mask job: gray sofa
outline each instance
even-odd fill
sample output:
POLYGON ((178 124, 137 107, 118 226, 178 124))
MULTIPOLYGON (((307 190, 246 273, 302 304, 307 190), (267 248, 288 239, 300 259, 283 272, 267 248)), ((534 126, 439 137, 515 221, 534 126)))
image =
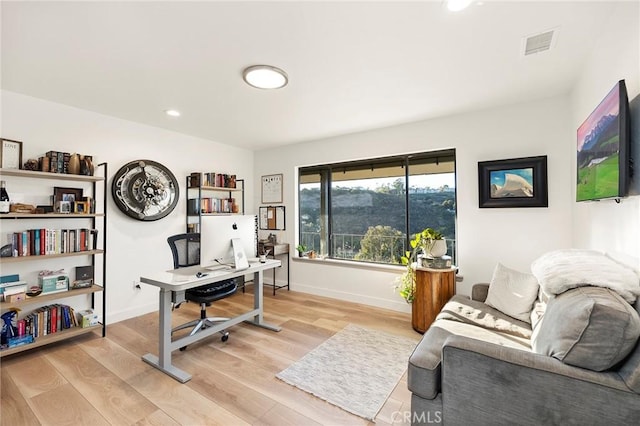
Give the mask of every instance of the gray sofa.
MULTIPOLYGON (((484 303, 488 290, 487 283, 474 286, 471 299, 457 294, 445 305, 410 357, 408 368, 408 387, 411 392, 412 424, 485 425, 640 425, 640 346, 635 338, 628 353, 617 353, 618 349, 604 345, 608 362, 615 362, 614 367, 603 369, 598 354, 589 355, 590 346, 571 348, 571 352, 552 356, 537 353, 532 347, 532 334, 541 347, 543 338, 535 335, 536 326, 513 318, 484 303), (595 363, 594 370, 573 365, 582 362, 595 363), (571 356, 582 357, 581 361, 572 361, 571 356)), ((550 303, 542 321, 549 339, 567 321, 561 318, 562 314, 570 311, 575 302, 563 296, 556 298, 572 304, 562 307, 558 304, 555 310, 561 317, 552 318, 549 313, 550 303)), ((632 307, 626 303, 636 327, 640 316, 640 300, 632 307)), ((613 328, 612 332, 622 339, 628 338, 626 326, 613 328)), ((596 287, 587 287, 566 293, 578 292, 580 298, 596 287)), ((610 298, 607 289, 597 289, 594 293, 610 298)))

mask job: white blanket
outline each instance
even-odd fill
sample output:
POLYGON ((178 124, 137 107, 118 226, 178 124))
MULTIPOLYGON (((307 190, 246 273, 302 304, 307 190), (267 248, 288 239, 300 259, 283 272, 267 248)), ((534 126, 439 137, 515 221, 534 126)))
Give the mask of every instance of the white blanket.
POLYGON ((633 304, 640 295, 640 275, 638 271, 613 259, 605 254, 594 250, 567 249, 549 252, 534 261, 531 266, 532 273, 537 279, 544 292, 551 295, 557 295, 570 289, 582 286, 597 286, 607 288, 617 292, 628 302, 633 304))

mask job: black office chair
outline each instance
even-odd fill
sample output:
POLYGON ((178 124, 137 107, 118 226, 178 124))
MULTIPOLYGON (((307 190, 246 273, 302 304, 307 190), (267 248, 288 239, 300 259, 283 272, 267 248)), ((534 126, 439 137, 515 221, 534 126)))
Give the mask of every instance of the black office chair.
MULTIPOLYGON (((201 312, 200 319, 191 321, 172 329, 172 333, 183 329, 193 327, 189 335, 193 335, 202 329, 213 326, 217 323, 226 321, 230 318, 218 317, 207 317, 206 307, 210 305, 214 301, 222 299, 235 293, 238 287, 235 278, 223 281, 214 283, 187 290, 184 297, 188 301, 199 303, 201 308, 201 312)), ((190 266, 199 265, 200 261, 200 233, 185 233, 168 237, 167 240, 172 252, 174 264, 174 269, 190 266)), ((229 332, 225 330, 219 331, 222 335, 221 341, 228 340, 229 332)), ((185 350, 184 346, 181 350, 185 350)))

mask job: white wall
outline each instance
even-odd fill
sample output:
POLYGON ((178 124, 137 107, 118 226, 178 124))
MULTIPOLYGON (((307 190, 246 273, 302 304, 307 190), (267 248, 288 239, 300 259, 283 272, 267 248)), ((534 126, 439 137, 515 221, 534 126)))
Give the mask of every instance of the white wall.
MULTIPOLYGON (((541 101, 420 122, 256 152, 255 184, 258 189, 260 175, 279 173, 284 174, 284 203, 287 209, 286 230, 278 233, 280 239, 295 245, 296 237, 296 167, 314 164, 455 147, 457 154, 457 225, 458 263, 465 280, 458 284, 458 293, 469 294, 472 283, 489 281, 498 260, 507 266, 524 271, 529 271, 531 261, 548 250, 571 246, 571 183, 570 164, 574 153, 565 147, 572 146, 574 138, 567 97, 560 97, 541 101), (548 155, 549 208, 478 209, 477 161, 524 157, 548 155)), ((393 282, 403 269, 399 267, 380 268, 346 267, 341 264, 294 260, 291 265, 291 281, 292 289, 395 309, 408 311, 409 307, 393 290, 393 282)), ((255 204, 260 204, 260 193, 255 191, 255 204)))
MULTIPOLYGON (((617 205, 612 199, 598 202, 572 203, 573 224, 572 245, 579 248, 589 248, 609 252, 640 268, 640 129, 640 3, 635 2, 635 13, 629 13, 628 4, 623 8, 619 6, 605 26, 608 30, 599 40, 585 66, 584 70, 571 95, 572 121, 572 128, 576 129, 599 103, 618 80, 625 79, 629 99, 632 105, 631 111, 633 127, 632 152, 635 162, 635 177, 631 185, 630 196, 617 205)), ((576 174, 576 157, 572 156, 572 177, 576 174)), ((572 178, 572 197, 575 199, 574 179, 572 178)), ((572 153, 576 150, 575 144, 570 146, 572 153)))
MULTIPOLYGON (((109 169, 108 178, 109 192, 113 174, 126 163, 138 159, 154 160, 166 166, 174 173, 180 185, 180 200, 175 210, 165 218, 154 222, 143 222, 132 219, 120 212, 109 194, 108 201, 107 286, 107 322, 112 323, 158 309, 157 289, 146 285, 140 290, 134 290, 133 282, 146 272, 170 269, 174 266, 166 239, 169 235, 184 232, 186 204, 185 191, 186 176, 193 171, 215 171, 235 174, 249 183, 253 182, 253 152, 206 140, 90 112, 10 92, 2 91, 2 137, 23 141, 23 159, 36 158, 50 150, 54 150, 93 155, 95 162, 107 162, 109 169)), ((253 204, 253 186, 248 184, 245 196, 247 213, 256 213, 253 204)), ((9 188, 17 196, 20 188, 9 188)))

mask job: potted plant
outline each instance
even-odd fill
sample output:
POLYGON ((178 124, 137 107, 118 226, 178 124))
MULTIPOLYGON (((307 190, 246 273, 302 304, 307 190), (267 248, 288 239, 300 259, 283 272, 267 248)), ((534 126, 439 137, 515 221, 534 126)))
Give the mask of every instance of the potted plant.
MULTIPOLYGON (((401 263, 406 266, 406 270, 401 276, 396 279, 397 284, 396 287, 401 297, 408 303, 412 303, 414 298, 415 286, 415 270, 412 265, 418 261, 419 256, 423 253, 433 255, 436 251, 436 244, 441 245, 437 242, 444 242, 444 252, 440 256, 446 254, 446 243, 441 233, 431 228, 425 228, 422 232, 416 233, 414 237, 410 242, 411 251, 405 251, 405 255, 401 257, 401 263)), ((442 247, 438 247, 439 253, 442 247)))
POLYGON ((298 251, 299 255, 299 257, 303 257, 307 250, 307 248, 305 245, 301 244, 300 244, 296 246, 296 250, 298 251))
POLYGON ((447 253, 446 241, 441 233, 431 228, 427 228, 420 233, 420 244, 425 254, 431 257, 441 257, 447 253))

